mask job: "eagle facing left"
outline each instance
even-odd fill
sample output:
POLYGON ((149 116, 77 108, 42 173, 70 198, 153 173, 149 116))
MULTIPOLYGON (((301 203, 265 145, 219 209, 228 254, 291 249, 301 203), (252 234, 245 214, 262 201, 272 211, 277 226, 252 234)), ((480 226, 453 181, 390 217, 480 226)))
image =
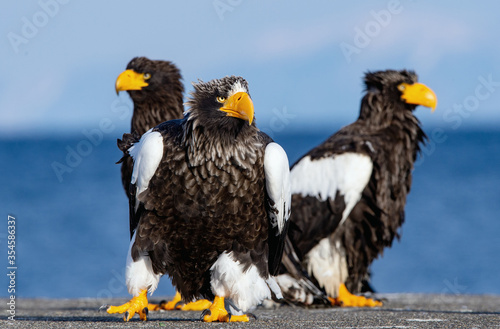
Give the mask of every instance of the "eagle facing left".
POLYGON ((248 321, 247 312, 269 297, 281 298, 281 292, 273 277, 279 267, 290 214, 290 192, 288 159, 284 150, 256 127, 254 119, 254 107, 248 92, 248 84, 243 78, 231 76, 205 83, 201 81, 195 84, 184 119, 165 122, 148 131, 138 140, 129 134, 123 136, 124 157, 132 156, 134 164, 130 190, 134 203, 131 209, 139 224, 132 238, 127 258, 126 281, 129 292, 134 298, 122 306, 110 306, 107 313, 125 313, 124 320, 128 321, 136 312, 145 321, 147 316, 147 292, 153 293, 162 275, 168 274, 186 302, 200 297, 214 300, 213 304, 203 317, 203 321, 248 321))

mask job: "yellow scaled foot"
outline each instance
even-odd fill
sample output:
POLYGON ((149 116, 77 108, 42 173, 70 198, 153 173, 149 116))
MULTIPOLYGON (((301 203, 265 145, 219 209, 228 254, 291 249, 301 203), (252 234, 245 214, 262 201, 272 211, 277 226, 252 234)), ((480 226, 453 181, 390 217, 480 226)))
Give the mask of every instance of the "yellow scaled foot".
POLYGON ((196 301, 185 304, 180 307, 180 310, 185 311, 202 311, 208 309, 209 309, 212 304, 213 303, 208 300, 204 299, 201 299, 196 301))
POLYGON ((174 296, 173 300, 172 300, 168 302, 162 302, 159 304, 151 304, 153 303, 148 304, 148 309, 152 311, 165 310, 175 310, 180 308, 179 304, 182 300, 181 296, 179 292, 176 292, 175 296, 174 296))
POLYGON ((138 296, 133 297, 130 301, 120 306, 109 306, 107 309, 107 313, 111 314, 118 313, 124 313, 124 321, 129 321, 137 312, 141 320, 146 321, 147 317, 148 310, 147 289, 140 291, 138 296))
POLYGON ((212 304, 210 301, 203 299, 192 302, 185 304, 182 303, 182 298, 179 292, 176 293, 172 301, 167 302, 163 302, 163 301, 158 304, 149 303, 147 308, 151 311, 168 310, 196 311, 202 311, 208 309, 212 304))
POLYGON ((341 284, 339 288, 339 294, 337 298, 329 298, 330 302, 334 305, 346 307, 373 307, 382 306, 383 304, 382 302, 369 298, 363 296, 359 296, 351 294, 347 289, 345 284, 341 284))
POLYGON ((249 320, 248 315, 230 315, 225 308, 224 301, 223 297, 216 296, 213 303, 207 311, 207 314, 203 318, 204 322, 248 322, 249 320))

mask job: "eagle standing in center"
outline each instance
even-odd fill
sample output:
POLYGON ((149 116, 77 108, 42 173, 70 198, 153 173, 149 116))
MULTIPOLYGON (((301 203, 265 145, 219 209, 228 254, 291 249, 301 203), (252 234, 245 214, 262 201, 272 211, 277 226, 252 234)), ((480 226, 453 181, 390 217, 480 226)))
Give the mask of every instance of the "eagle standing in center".
POLYGON ((107 313, 124 313, 126 322, 136 313, 145 321, 147 310, 147 293, 155 290, 162 274, 168 274, 172 279, 172 283, 187 302, 197 298, 214 299, 213 303, 203 321, 248 321, 248 316, 243 313, 260 304, 264 299, 274 297, 281 298, 281 292, 273 277, 280 265, 284 239, 286 235, 291 201, 288 160, 285 151, 255 126, 253 104, 249 95, 247 82, 242 77, 228 77, 206 83, 196 83, 184 119, 165 122, 148 131, 138 140, 129 134, 124 134, 123 145, 124 157, 132 156, 134 164, 130 189, 133 200, 132 216, 138 219, 138 226, 132 238, 127 259, 126 281, 129 292, 134 296, 130 302, 120 306, 110 306, 107 313), (225 303, 225 297, 231 302, 225 303))

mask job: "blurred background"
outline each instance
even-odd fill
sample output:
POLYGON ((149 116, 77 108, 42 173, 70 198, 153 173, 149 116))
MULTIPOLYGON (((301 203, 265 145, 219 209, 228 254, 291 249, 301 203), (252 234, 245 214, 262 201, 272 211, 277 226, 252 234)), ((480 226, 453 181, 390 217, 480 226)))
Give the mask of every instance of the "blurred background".
MULTIPOLYGON (((298 1, 228 0, 192 1, 112 1, 103 3, 62 0, 28 0, 0 4, 0 169, 3 178, 0 206, 4 222, 0 224, 0 261, 7 268, 7 215, 16 217, 16 293, 18 297, 70 298, 74 297, 107 298, 127 295, 124 279, 125 258, 129 242, 127 204, 120 180, 116 139, 129 130, 132 104, 126 92, 116 96, 113 82, 134 56, 171 60, 181 68, 187 93, 192 90, 191 82, 239 74, 248 80, 256 111, 257 124, 285 148, 291 162, 338 130, 356 119, 363 91, 362 76, 368 70, 413 68, 438 97, 438 107, 432 115, 426 107, 415 111, 430 139, 416 164, 400 243, 396 241, 372 266, 372 284, 379 293, 405 292, 461 294, 500 294, 500 245, 497 238, 500 232, 500 56, 498 3, 493 0, 478 2, 392 0, 388 1, 315 1, 306 5, 298 1)), ((155 296, 174 295, 169 279, 164 276, 155 296)), ((0 274, 0 296, 7 296, 8 277, 0 274)))

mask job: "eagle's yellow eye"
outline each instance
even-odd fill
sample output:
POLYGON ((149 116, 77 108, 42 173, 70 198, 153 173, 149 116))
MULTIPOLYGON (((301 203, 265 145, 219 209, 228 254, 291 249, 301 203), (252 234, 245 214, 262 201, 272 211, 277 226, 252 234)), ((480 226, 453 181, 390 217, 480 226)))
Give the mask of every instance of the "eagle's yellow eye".
POLYGON ((397 86, 398 90, 402 91, 401 92, 405 90, 406 86, 406 84, 404 83, 397 86))
POLYGON ((149 73, 144 73, 144 80, 150 79, 151 78, 151 74, 149 73))
POLYGON ((220 103, 224 103, 226 100, 226 98, 221 96, 219 96, 215 99, 220 103))

